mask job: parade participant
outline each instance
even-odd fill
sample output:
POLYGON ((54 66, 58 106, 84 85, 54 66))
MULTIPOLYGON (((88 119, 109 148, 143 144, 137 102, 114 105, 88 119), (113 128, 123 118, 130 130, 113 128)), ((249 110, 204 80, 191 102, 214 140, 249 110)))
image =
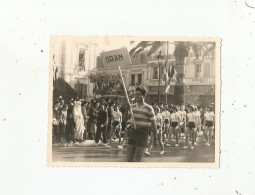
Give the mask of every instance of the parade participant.
POLYGON ((204 126, 204 114, 206 113, 207 107, 206 109, 205 105, 201 111, 201 122, 202 126, 201 129, 203 133, 203 140, 201 141, 206 142, 206 134, 204 126))
POLYGON ((74 139, 75 142, 82 142, 83 140, 83 135, 85 127, 84 126, 84 121, 83 116, 81 110, 81 103, 80 101, 76 101, 74 104, 73 112, 73 116, 75 124, 74 139))
POLYGON ((96 128, 97 118, 97 114, 98 112, 96 108, 96 101, 92 100, 91 105, 91 107, 89 111, 89 124, 90 126, 89 131, 89 135, 88 137, 93 140, 95 139, 96 128))
POLYGON ((66 141, 68 141, 71 145, 74 139, 74 129, 75 125, 73 117, 73 100, 71 97, 68 104, 67 114, 67 118, 66 131, 66 141))
POLYGON ((86 135, 88 140, 90 133, 90 122, 89 117, 90 119, 89 115, 90 115, 91 104, 89 101, 86 105, 87 119, 85 128, 86 128, 87 133, 88 134, 86 135))
MULTIPOLYGON (((176 112, 180 117, 180 119, 182 119, 182 112, 180 110, 180 106, 178 105, 174 106, 176 107, 176 112)), ((177 141, 180 141, 182 133, 181 130, 180 126, 181 122, 180 120, 179 128, 178 137, 179 140, 177 141)))
MULTIPOLYGON (((164 122, 163 128, 164 128, 163 132, 166 136, 166 140, 170 140, 169 139, 171 140, 172 134, 171 135, 169 134, 170 120, 170 112, 168 111, 168 107, 167 103, 164 107, 164 109, 162 113, 163 117, 163 124, 164 122)), ((167 142, 166 146, 170 146, 167 142)))
MULTIPOLYGON (((162 118, 160 114, 160 108, 158 107, 154 107, 155 119, 156 119, 157 131, 157 138, 159 145, 160 143, 161 150, 160 154, 164 154, 164 147, 162 139, 162 130, 163 122, 162 118)), ((150 145, 149 143, 148 151, 144 152, 145 155, 150 156, 150 153, 153 146, 151 141, 150 145)), ((153 135, 154 134, 151 134, 151 138, 153 135)))
POLYGON ((159 111, 161 114, 162 112, 164 108, 164 107, 162 102, 160 102, 158 106, 160 110, 159 111))
POLYGON ((192 106, 189 106, 189 113, 187 115, 187 125, 185 135, 186 135, 185 146, 183 147, 184 149, 188 148, 188 142, 189 140, 188 138, 190 135, 192 144, 191 146, 191 149, 194 149, 195 135, 194 135, 196 130, 197 116, 196 112, 195 114, 194 111, 194 106, 190 105, 192 106))
POLYGON ((197 116, 197 125, 195 133, 195 143, 193 144, 197 145, 198 136, 197 138, 198 131, 199 132, 200 132, 202 124, 201 126, 201 116, 200 107, 195 107, 195 112, 197 116))
POLYGON ((114 107, 114 110, 112 114, 112 127, 110 133, 109 145, 108 145, 105 147, 111 148, 111 143, 113 136, 116 130, 118 132, 116 133, 119 139, 119 146, 121 142, 121 128, 122 118, 122 114, 119 110, 119 108, 116 104, 114 107))
POLYGON ((52 142, 55 143, 60 141, 59 132, 59 112, 58 107, 59 109, 60 104, 59 102, 55 102, 53 108, 53 116, 52 127, 53 125, 52 130, 53 128, 52 137, 52 142))
POLYGON ((140 162, 142 159, 143 154, 145 150, 148 140, 149 128, 149 126, 152 132, 150 142, 155 144, 157 139, 157 131, 154 111, 152 107, 150 105, 146 104, 144 100, 146 96, 147 90, 147 89, 140 85, 136 88, 136 92, 135 94, 137 103, 133 104, 131 108, 134 115, 134 121, 132 121, 132 128, 130 132, 128 143, 127 154, 127 161, 130 162, 140 162))
POLYGON ((59 111, 60 114, 63 108, 65 103, 63 102, 66 102, 62 99, 59 100, 60 105, 58 109, 59 111))
MULTIPOLYGON (((177 107, 175 106, 173 106, 172 110, 173 112, 170 117, 170 134, 172 134, 173 133, 176 140, 175 148, 176 147, 180 146, 179 145, 179 138, 180 130, 179 125, 180 127, 181 118, 179 114, 178 112, 177 114, 177 107)), ((169 140, 169 144, 171 144, 171 140, 169 140)))
POLYGON ((114 108, 113 110, 114 102, 111 102, 109 98, 109 102, 108 100, 109 104, 109 106, 107 111, 108 113, 108 122, 107 131, 106 134, 108 140, 110 136, 110 132, 112 127, 112 119, 114 108))
MULTIPOLYGON (((185 106, 183 105, 181 105, 179 113, 181 118, 180 127, 181 134, 184 134, 185 135, 186 121, 186 115, 185 106)), ((184 137, 185 140, 185 136, 184 137)))
POLYGON ((103 104, 102 103, 99 107, 99 109, 97 121, 97 130, 96 135, 95 142, 98 144, 100 137, 101 139, 101 135, 102 133, 103 140, 102 140, 104 144, 107 144, 106 135, 106 129, 108 122, 108 115, 106 110, 105 109, 103 104))
MULTIPOLYGON (((130 133, 132 121, 131 114, 129 110, 127 109, 126 109, 123 115, 123 120, 125 123, 124 135, 122 140, 120 146, 118 146, 119 149, 123 149, 126 139, 127 138, 129 133, 130 133)), ((130 100, 130 104, 132 105, 132 103, 130 100)))
POLYGON ((86 140, 87 138, 87 119, 88 119, 86 106, 87 102, 83 101, 82 105, 82 109, 81 107, 84 121, 84 125, 85 129, 84 130, 83 139, 86 140))
POLYGON ((210 105, 207 109, 206 113, 204 115, 204 123, 203 125, 205 129, 207 141, 206 145, 209 146, 210 146, 211 142, 212 130, 213 130, 214 122, 215 118, 214 120, 214 113, 212 112, 212 108, 210 105))
POLYGON ((65 143, 66 141, 65 137, 66 133, 67 116, 67 112, 68 106, 65 104, 62 109, 60 113, 60 121, 59 125, 60 139, 62 143, 65 143))

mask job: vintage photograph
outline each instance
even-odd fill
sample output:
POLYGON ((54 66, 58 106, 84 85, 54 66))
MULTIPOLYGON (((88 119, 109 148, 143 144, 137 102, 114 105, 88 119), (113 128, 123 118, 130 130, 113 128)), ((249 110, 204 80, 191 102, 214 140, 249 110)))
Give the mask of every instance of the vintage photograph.
POLYGON ((49 117, 48 130, 48 166, 117 166, 132 167, 136 166, 147 167, 210 167, 215 168, 219 167, 220 113, 220 52, 221 42, 220 38, 137 37, 99 36, 51 36, 50 41, 49 66, 49 102, 48 113, 49 117))

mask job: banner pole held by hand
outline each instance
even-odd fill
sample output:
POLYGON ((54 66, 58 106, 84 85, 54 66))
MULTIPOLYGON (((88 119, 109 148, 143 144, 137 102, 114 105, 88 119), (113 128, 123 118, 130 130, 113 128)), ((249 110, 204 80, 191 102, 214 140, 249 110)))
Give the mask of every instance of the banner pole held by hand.
POLYGON ((118 66, 121 78, 124 90, 126 98, 127 98, 127 101, 130 107, 130 111, 132 119, 134 126, 135 130, 136 128, 136 126, 134 117, 131 105, 129 99, 126 88, 123 78, 122 73, 120 67, 121 66, 118 66))

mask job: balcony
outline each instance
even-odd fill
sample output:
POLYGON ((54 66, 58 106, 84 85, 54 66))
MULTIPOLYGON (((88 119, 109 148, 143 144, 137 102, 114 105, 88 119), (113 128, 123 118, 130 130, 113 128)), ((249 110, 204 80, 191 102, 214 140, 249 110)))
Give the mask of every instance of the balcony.
POLYGON ((185 78, 185 83, 188 84, 192 84, 190 85, 194 84, 198 85, 197 84, 201 85, 206 84, 204 85, 213 84, 215 83, 215 78, 213 77, 196 77, 192 78, 185 78))

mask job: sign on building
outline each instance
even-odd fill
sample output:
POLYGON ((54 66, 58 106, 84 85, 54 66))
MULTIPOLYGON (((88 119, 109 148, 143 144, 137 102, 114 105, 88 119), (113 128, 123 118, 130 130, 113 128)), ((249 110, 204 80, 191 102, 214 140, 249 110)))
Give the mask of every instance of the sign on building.
POLYGON ((119 49, 110 51, 104 52, 101 53, 101 56, 103 63, 104 68, 114 68, 119 66, 123 66, 130 65, 131 63, 130 57, 128 52, 127 48, 123 48, 119 49))

